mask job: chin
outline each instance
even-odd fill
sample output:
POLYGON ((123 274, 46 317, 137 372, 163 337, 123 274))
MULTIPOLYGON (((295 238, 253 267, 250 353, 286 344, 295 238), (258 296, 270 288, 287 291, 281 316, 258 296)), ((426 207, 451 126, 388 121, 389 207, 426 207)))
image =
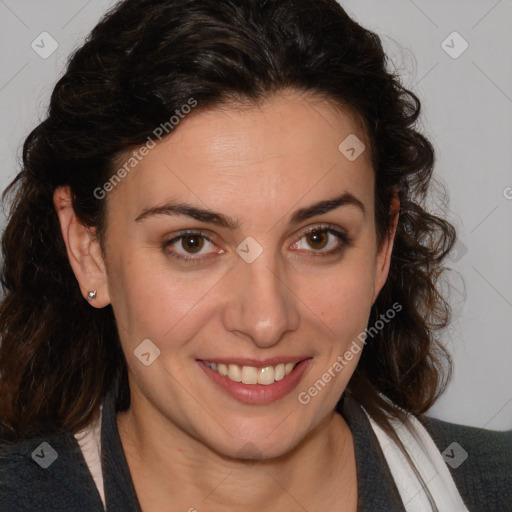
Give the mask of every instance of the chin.
POLYGON ((258 438, 248 439, 232 438, 226 439, 221 443, 212 443, 211 448, 220 455, 227 458, 250 462, 255 462, 263 460, 269 460, 281 457, 293 450, 296 444, 289 436, 285 438, 274 437, 270 438, 264 435, 258 438))

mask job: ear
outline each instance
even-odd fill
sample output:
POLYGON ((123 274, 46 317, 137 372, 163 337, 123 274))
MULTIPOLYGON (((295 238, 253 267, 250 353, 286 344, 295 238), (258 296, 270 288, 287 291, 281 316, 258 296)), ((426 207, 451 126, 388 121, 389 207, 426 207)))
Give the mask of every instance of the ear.
POLYGON ((81 292, 86 300, 89 292, 96 290, 96 297, 88 302, 94 307, 101 308, 107 306, 110 302, 106 269, 100 245, 95 235, 95 229, 83 225, 78 219, 73 209, 70 189, 67 185, 56 188, 53 197, 53 202, 59 218, 62 233, 66 248, 69 261, 80 286, 81 292))
POLYGON ((377 252, 375 267, 374 288, 374 293, 372 301, 372 304, 374 304, 379 294, 387 279, 389 272, 392 251, 399 217, 400 201, 398 195, 398 189, 394 189, 390 204, 390 209, 389 213, 391 218, 389 229, 377 252))

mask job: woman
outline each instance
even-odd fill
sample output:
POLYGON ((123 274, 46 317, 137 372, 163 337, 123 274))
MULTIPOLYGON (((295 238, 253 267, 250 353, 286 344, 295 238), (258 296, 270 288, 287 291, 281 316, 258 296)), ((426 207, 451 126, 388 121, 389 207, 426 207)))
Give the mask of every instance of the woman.
POLYGON ((428 418, 423 414, 442 392, 449 377, 450 361, 436 334, 448 322, 449 308, 436 285, 455 235, 450 224, 421 207, 427 196, 434 158, 432 144, 414 129, 421 103, 387 69, 379 38, 352 21, 334 0, 257 1, 253 0, 125 0, 108 13, 74 55, 53 93, 48 116, 25 140, 23 170, 7 190, 14 193, 9 222, 3 238, 5 298, 1 308, 0 391, 2 454, 0 502, 7 510, 117 510, 124 511, 199 510, 508 510, 512 498, 511 435, 475 429, 428 418))

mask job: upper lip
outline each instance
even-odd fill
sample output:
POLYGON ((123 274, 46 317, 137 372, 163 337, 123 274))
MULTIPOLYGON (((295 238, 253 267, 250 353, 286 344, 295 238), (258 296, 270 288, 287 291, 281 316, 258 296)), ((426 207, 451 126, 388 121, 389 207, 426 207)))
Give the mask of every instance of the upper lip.
POLYGON ((227 358, 217 357, 207 358, 209 357, 202 358, 199 360, 220 364, 226 364, 224 365, 235 364, 241 366, 263 367, 270 366, 275 366, 279 364, 293 363, 297 363, 310 358, 310 356, 278 356, 262 360, 254 358, 243 358, 231 357, 227 358))

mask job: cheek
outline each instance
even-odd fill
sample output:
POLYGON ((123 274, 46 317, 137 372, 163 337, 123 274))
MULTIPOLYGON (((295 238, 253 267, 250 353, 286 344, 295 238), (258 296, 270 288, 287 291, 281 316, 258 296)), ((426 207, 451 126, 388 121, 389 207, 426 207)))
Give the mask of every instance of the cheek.
POLYGON ((371 256, 366 252, 353 252, 350 257, 340 265, 333 268, 331 272, 326 272, 321 275, 313 276, 303 276, 301 286, 300 296, 311 309, 336 335, 340 335, 344 338, 348 335, 353 334, 354 329, 360 329, 365 327, 372 304, 374 285, 374 265, 371 256))
POLYGON ((170 336, 179 344, 179 338, 186 337, 186 329, 193 326, 204 305, 208 303, 208 295, 220 277, 205 273, 200 277, 193 277, 192 273, 182 275, 172 271, 165 261, 157 263, 154 258, 132 258, 124 261, 120 260, 115 262, 115 271, 110 273, 109 281, 112 303, 117 322, 120 327, 120 335, 129 341, 130 345, 136 344, 147 338, 162 341, 170 336))

